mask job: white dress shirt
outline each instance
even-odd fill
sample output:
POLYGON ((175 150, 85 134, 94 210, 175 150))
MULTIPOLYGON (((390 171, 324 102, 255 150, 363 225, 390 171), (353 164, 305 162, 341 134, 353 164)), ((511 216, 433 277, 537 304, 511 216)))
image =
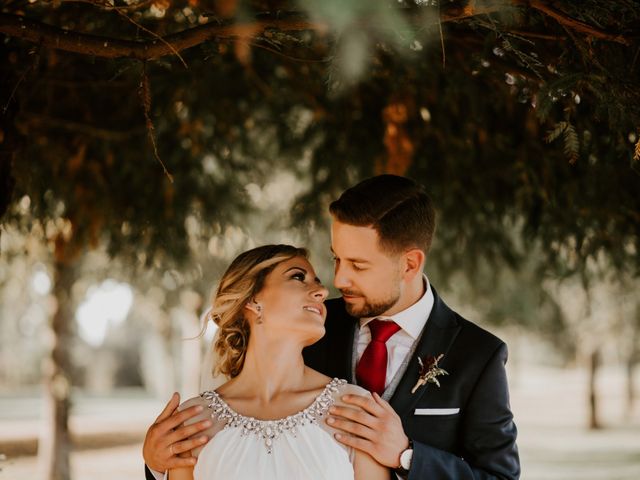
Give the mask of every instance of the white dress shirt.
POLYGON ((382 316, 361 318, 359 327, 356 346, 357 350, 357 361, 359 361, 371 340, 371 333, 368 324, 371 320, 376 319, 384 321, 393 321, 402 328, 387 340, 386 345, 388 354, 385 384, 385 389, 387 388, 418 338, 425 326, 434 304, 434 297, 428 280, 425 274, 424 278, 425 292, 418 301, 406 309, 391 316, 382 316))
POLYGON ((149 469, 149 470, 156 479, 157 480, 167 480, 168 478, 168 472, 161 473, 150 468, 149 469))

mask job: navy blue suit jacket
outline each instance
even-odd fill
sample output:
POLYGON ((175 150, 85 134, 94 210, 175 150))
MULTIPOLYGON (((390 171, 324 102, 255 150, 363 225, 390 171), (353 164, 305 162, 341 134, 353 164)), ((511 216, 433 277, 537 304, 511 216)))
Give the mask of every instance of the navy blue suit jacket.
MULTIPOLYGON (((519 458, 516 443, 516 428, 510 408, 505 365, 507 358, 507 346, 500 339, 458 315, 443 302, 434 290, 435 303, 416 351, 390 402, 401 418, 405 432, 414 442, 414 453, 408 479, 446 480, 497 479, 518 479, 520 474, 519 458), (440 388, 433 384, 423 385, 412 395, 411 390, 419 377, 418 354, 421 358, 445 354, 439 364, 449 375, 439 377, 440 388), (415 409, 460 408, 459 413, 448 415, 415 415, 415 409)), ((352 377, 352 354, 358 320, 348 315, 341 298, 327 301, 326 334, 320 341, 304 350, 305 364, 329 376, 343 378, 355 383, 352 377)))

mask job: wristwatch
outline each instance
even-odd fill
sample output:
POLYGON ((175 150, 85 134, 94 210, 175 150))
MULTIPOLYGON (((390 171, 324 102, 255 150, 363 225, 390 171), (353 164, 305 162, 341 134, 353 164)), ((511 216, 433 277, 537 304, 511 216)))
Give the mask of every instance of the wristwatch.
POLYGON ((409 446, 405 450, 401 452, 400 457, 400 465, 395 469, 395 473, 402 478, 407 478, 410 470, 413 453, 413 441, 409 438, 409 446))

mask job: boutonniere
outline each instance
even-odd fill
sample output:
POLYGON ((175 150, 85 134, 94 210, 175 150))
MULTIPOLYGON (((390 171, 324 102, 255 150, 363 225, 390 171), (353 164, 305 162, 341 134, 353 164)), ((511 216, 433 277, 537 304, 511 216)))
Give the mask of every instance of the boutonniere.
POLYGON ((440 388, 440 384, 437 377, 441 375, 448 375, 448 372, 443 369, 438 367, 438 363, 445 354, 440 354, 436 357, 427 355, 424 361, 419 357, 418 358, 419 366, 420 364, 419 378, 411 391, 412 394, 416 392, 419 387, 428 383, 434 383, 440 388))

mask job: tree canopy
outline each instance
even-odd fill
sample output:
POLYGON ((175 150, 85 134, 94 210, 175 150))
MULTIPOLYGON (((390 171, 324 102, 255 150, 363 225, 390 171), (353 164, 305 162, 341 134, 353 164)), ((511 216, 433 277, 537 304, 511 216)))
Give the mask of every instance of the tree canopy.
POLYGON ((0 33, 4 35, 3 88, 3 156, 1 165, 5 222, 12 218, 29 223, 54 221, 72 237, 75 252, 104 241, 113 253, 129 253, 144 265, 158 258, 184 258, 188 250, 185 219, 192 214, 203 220, 207 236, 223 223, 236 221, 252 205, 245 185, 262 183, 276 169, 289 169, 308 186, 291 215, 291 224, 324 221, 327 201, 360 177, 383 171, 408 175, 426 184, 443 218, 437 241, 446 246, 436 260, 443 270, 456 268, 461 255, 516 260, 530 247, 514 241, 513 230, 523 231, 525 240, 539 242, 553 268, 569 272, 583 267, 586 261, 605 251, 616 267, 637 270, 640 222, 638 129, 640 116, 638 9, 633 1, 369 1, 285 2, 277 1, 59 0, 54 2, 11 0, 4 3, 0 14, 0 33), (20 202, 28 202, 29 220, 20 215, 20 202))

